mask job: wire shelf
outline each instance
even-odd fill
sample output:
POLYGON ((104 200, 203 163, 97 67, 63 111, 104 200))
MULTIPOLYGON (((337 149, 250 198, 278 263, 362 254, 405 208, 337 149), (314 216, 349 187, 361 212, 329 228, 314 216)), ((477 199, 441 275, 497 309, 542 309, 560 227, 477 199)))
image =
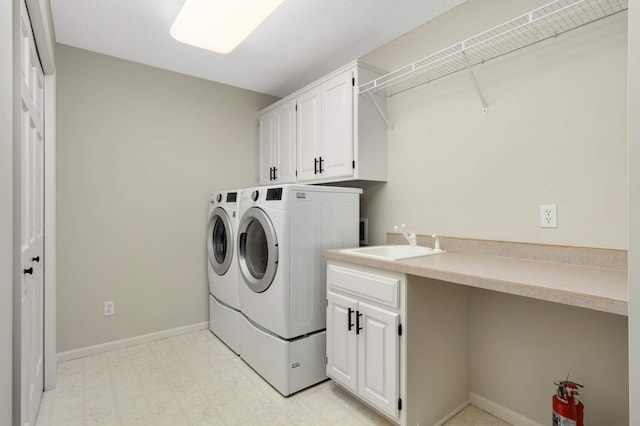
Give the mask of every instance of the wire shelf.
POLYGON ((557 0, 496 27, 464 40, 422 59, 360 86, 359 93, 378 93, 386 89, 387 96, 391 96, 478 64, 498 57, 622 11, 628 9, 628 0, 557 0))

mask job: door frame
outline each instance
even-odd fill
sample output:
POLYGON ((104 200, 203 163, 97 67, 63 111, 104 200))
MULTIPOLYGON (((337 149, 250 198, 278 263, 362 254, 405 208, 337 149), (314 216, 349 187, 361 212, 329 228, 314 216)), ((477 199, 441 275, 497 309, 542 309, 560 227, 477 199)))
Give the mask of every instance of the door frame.
MULTIPOLYGON (((45 96, 44 111, 45 116, 44 187, 45 194, 44 207, 45 244, 44 249, 44 278, 45 282, 44 305, 44 391, 55 388, 57 363, 56 354, 56 218, 56 156, 56 81, 54 55, 54 47, 55 41, 49 0, 11 0, 8 8, 11 12, 9 30, 11 34, 11 88, 8 92, 11 99, 11 125, 10 129, 11 163, 7 173, 12 176, 9 210, 12 214, 11 225, 13 229, 11 271, 8 278, 12 282, 9 299, 11 305, 7 315, 11 318, 12 336, 3 336, 3 343, 9 343, 12 368, 11 395, 6 404, 12 407, 11 413, 4 412, 9 418, 10 424, 21 424, 21 405, 22 401, 20 376, 21 366, 21 311, 20 300, 21 290, 20 219, 21 215, 20 190, 20 133, 21 129, 20 120, 20 42, 19 30, 20 26, 21 1, 26 3, 35 39, 44 73, 45 96)), ((3 393, 2 407, 5 407, 5 394, 3 393)))
POLYGON ((13 402, 12 398, 13 346, 13 271, 14 267, 13 254, 14 248, 13 233, 13 136, 15 105, 13 93, 15 63, 14 59, 15 31, 18 27, 14 25, 13 2, 0 2, 0 57, 8 59, 8 66, 0 66, 0 349, 0 376, 4 378, 0 382, 0 424, 12 424, 13 402))
POLYGON ((44 391, 54 389, 57 377, 56 314, 56 231, 56 101, 56 75, 44 75, 45 104, 45 139, 44 162, 44 227, 45 231, 44 248, 44 334, 44 391))
POLYGON ((44 390, 50 390, 55 387, 57 358, 56 353, 56 227, 56 83, 54 52, 55 41, 50 3, 46 0, 24 0, 28 9, 35 40, 44 74, 44 94, 45 98, 44 107, 45 132, 44 169, 44 223, 45 232, 44 249, 44 280, 45 284, 44 305, 44 390))

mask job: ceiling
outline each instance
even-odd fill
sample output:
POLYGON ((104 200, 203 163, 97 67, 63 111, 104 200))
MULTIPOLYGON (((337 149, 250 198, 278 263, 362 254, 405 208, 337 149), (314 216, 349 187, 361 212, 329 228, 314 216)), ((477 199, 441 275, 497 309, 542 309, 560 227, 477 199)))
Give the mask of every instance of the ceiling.
POLYGON ((408 32, 465 0, 287 0, 231 53, 223 55, 183 44, 170 37, 169 29, 184 0, 51 0, 56 42, 233 86, 281 97, 285 96, 322 76, 408 32))

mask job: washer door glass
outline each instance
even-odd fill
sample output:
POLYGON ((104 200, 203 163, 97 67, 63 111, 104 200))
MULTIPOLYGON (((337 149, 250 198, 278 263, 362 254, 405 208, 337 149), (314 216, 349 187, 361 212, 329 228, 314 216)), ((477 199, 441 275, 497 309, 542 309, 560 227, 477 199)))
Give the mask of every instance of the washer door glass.
POLYGON ((233 243, 231 223, 227 214, 221 207, 217 207, 212 213, 209 220, 208 229, 208 247, 209 261, 216 274, 223 275, 226 273, 230 266, 233 254, 233 243))
POLYGON ((273 280, 277 271, 278 251, 277 238, 271 222, 263 210, 253 207, 244 214, 239 227, 239 264, 245 282, 253 292, 263 292, 269 287, 273 280))

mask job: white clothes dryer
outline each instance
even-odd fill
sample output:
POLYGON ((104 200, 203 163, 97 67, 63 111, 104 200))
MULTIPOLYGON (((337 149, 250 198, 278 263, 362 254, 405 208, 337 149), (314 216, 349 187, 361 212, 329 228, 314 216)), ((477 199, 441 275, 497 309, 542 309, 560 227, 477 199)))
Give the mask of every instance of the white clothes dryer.
POLYGON ((359 242, 359 195, 362 189, 293 184, 259 188, 243 191, 240 202, 241 217, 238 230, 238 258, 240 273, 240 301, 242 316, 240 330, 240 356, 279 391, 285 396, 325 380, 326 276, 326 263, 321 251, 333 248, 357 247, 359 242))
POLYGON ((236 234, 238 227, 239 217, 238 210, 241 190, 221 191, 211 196, 209 206, 209 218, 207 230, 208 272, 210 295, 210 330, 235 352, 239 355, 239 321, 240 317, 239 290, 239 274, 236 244, 236 234))

